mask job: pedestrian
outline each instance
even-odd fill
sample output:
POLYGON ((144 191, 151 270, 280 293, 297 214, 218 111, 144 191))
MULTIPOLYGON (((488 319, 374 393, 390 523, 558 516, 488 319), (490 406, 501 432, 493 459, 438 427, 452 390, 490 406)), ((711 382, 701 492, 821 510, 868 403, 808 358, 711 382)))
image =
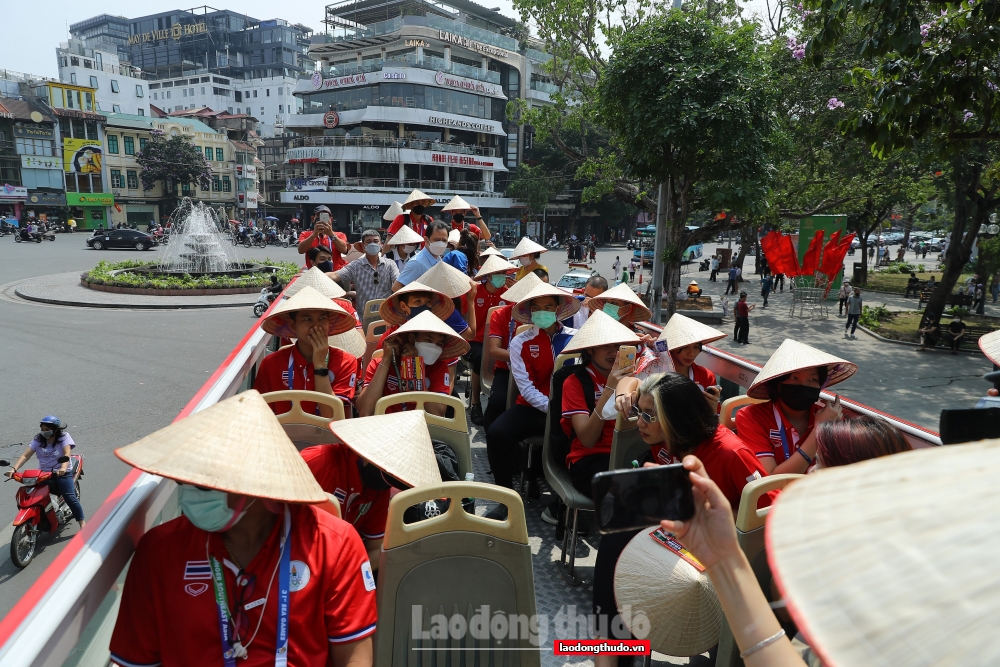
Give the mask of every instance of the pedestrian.
POLYGON ((638 261, 634 255, 630 261, 630 267, 629 265, 630 273, 630 280, 635 281, 637 271, 641 267, 638 261))
POLYGON ((717 281, 717 274, 719 269, 720 263, 718 255, 712 255, 710 263, 711 270, 710 281, 715 282, 717 281))
POLYGON ((952 321, 948 326, 949 332, 951 335, 950 345, 952 350, 952 354, 957 354, 961 344, 967 326, 961 319, 961 315, 955 314, 952 321))
POLYGON ((928 249, 927 244, 923 243, 922 241, 920 246, 922 258, 924 260, 926 260, 928 249))
POLYGON ((904 260, 905 254, 905 246, 901 245, 900 246, 897 252, 897 254, 896 261, 901 262, 904 260))
POLYGON ((363 312, 368 302, 372 300, 384 300, 392 294, 391 288, 399 276, 399 270, 394 260, 382 255, 382 246, 380 233, 374 229, 367 229, 362 234, 362 242, 365 254, 329 276, 338 283, 343 279, 354 284, 356 295, 356 309, 363 312))
POLYGON ((844 338, 848 337, 848 328, 852 329, 849 336, 854 337, 858 323, 862 310, 862 302, 861 291, 859 287, 854 287, 852 295, 847 298, 847 321, 845 325, 844 338))
POLYGON ((974 308, 976 313, 980 315, 985 315, 985 291, 983 283, 976 284, 974 299, 974 308))
POLYGON ((596 245, 593 243, 591 243, 589 248, 590 252, 590 261, 592 262, 596 262, 596 245))
POLYGON ((875 252, 876 250, 874 245, 869 248, 869 262, 873 261, 875 256, 875 252))
POLYGON ((763 278, 761 295, 763 299, 763 308, 767 308, 768 304, 768 297, 772 289, 772 278, 769 274, 763 278))
POLYGON ((744 291, 740 291, 739 300, 735 306, 735 318, 734 339, 738 342, 744 344, 749 344, 748 336, 749 332, 749 312, 755 308, 755 304, 747 304, 747 293, 744 291))
POLYGON ((851 288, 849 280, 845 277, 842 285, 838 293, 839 308, 838 309, 838 317, 844 316, 843 313, 847 300, 851 293, 851 288))
POLYGON ((621 264, 620 257, 617 255, 613 265, 614 278, 616 283, 619 281, 621 269, 621 264))
POLYGON ((783 293, 784 287, 785 277, 783 273, 774 274, 774 286, 779 287, 779 292, 783 293))
POLYGON ((736 292, 737 267, 734 265, 729 268, 728 274, 728 278, 726 290, 724 294, 728 295, 731 291, 734 295, 736 292))
POLYGON ((990 287, 990 291, 992 296, 992 302, 997 303, 1000 298, 1000 274, 995 275, 990 287))

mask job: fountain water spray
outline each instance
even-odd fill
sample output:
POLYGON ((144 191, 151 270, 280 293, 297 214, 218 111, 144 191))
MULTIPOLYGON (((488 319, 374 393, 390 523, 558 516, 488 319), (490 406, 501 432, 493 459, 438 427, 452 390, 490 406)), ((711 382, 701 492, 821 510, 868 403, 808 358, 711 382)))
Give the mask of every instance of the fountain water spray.
POLYGON ((220 217, 216 210, 201 202, 194 202, 186 196, 171 216, 169 244, 162 247, 162 253, 157 264, 157 269, 162 272, 195 274, 220 273, 242 268, 245 262, 240 252, 223 231, 228 223, 225 215, 220 217))

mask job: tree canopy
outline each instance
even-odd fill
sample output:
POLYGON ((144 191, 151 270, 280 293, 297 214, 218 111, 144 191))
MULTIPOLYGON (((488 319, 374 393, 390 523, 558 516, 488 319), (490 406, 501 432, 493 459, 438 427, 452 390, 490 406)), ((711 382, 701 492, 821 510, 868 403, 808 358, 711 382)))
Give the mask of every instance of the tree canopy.
POLYGON ((163 132, 154 130, 145 148, 136 154, 136 160, 141 168, 140 176, 145 190, 154 189, 156 181, 163 181, 169 194, 173 195, 177 183, 199 183, 203 189, 210 187, 212 179, 211 166, 202 153, 189 140, 182 136, 166 137, 163 132))

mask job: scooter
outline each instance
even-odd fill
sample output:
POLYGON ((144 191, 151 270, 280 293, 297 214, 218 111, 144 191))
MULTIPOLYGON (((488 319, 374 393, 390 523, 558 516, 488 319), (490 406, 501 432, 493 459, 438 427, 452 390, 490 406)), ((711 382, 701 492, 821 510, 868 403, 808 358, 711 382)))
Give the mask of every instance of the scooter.
POLYGON ((41 233, 41 238, 45 240, 52 241, 56 241, 56 233, 54 229, 49 229, 41 233))
POLYGON ((26 228, 20 228, 14 238, 15 242, 20 243, 23 241, 41 243, 42 239, 42 235, 36 232, 28 232, 26 228))
POLYGON ((271 291, 270 287, 263 287, 259 296, 253 307, 253 310, 255 317, 260 318, 261 316, 273 302, 277 295, 271 291))
MULTIPOLYGON (((21 483, 21 487, 17 490, 16 500, 19 511, 13 522, 14 530, 10 544, 10 557, 15 566, 23 569, 30 563, 36 552, 38 536, 43 532, 54 534, 64 525, 73 519, 72 511, 61 496, 50 493, 49 483, 55 476, 55 471, 44 471, 35 469, 16 472, 9 478, 21 483)), ((84 456, 75 454, 70 457, 63 456, 58 459, 59 464, 71 461, 70 471, 73 471, 75 490, 78 499, 81 495, 80 479, 83 475, 84 456)), ((0 460, 0 466, 6 467, 11 465, 9 461, 0 460)))

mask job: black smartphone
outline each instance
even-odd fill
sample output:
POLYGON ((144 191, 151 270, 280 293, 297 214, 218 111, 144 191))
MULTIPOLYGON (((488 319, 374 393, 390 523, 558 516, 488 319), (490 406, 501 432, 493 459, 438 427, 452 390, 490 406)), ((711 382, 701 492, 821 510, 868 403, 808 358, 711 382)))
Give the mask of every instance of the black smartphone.
POLYGON ((662 520, 689 520, 694 514, 694 500, 688 471, 680 463, 660 466, 597 473, 592 479, 593 495, 600 533, 605 534, 639 529, 657 524, 662 520))

